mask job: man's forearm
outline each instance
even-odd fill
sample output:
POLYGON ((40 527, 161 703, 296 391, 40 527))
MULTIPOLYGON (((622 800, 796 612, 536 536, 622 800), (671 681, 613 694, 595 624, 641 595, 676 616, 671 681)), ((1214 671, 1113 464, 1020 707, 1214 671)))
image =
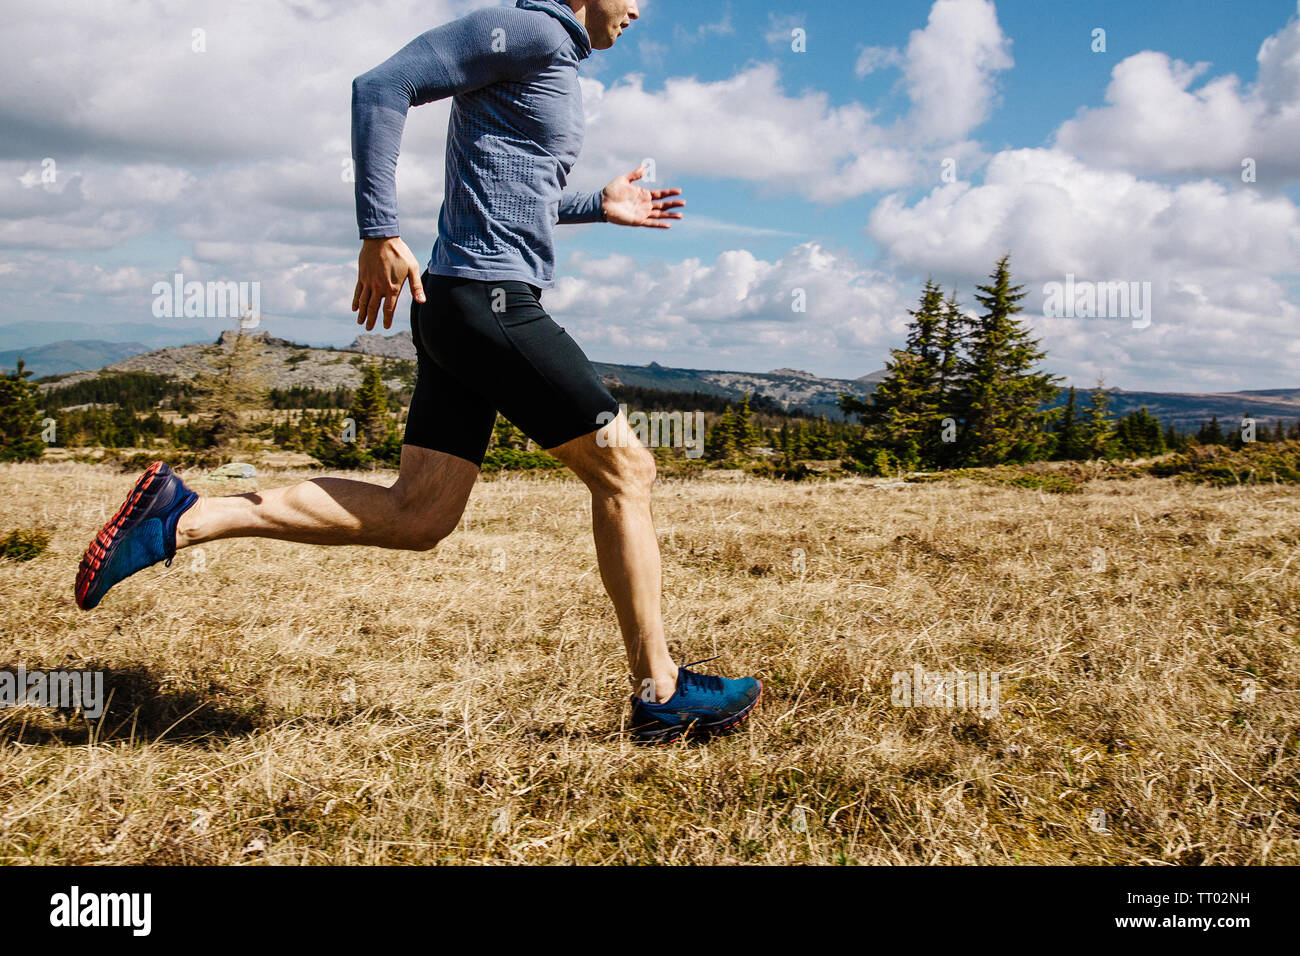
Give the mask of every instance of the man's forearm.
POLYGON ((603 188, 592 193, 574 194, 564 193, 560 202, 558 224, 570 224, 600 222, 606 221, 603 206, 603 188))

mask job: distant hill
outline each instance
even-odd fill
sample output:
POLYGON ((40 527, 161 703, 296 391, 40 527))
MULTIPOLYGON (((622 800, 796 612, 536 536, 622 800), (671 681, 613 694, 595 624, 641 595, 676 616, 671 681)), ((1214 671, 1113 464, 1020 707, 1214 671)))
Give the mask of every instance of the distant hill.
MULTIPOLYGON (((643 366, 596 362, 596 369, 608 383, 674 392, 699 392, 726 398, 738 398, 747 392, 768 397, 789 410, 799 409, 833 419, 843 418, 836 403, 841 392, 866 398, 884 376, 884 369, 853 379, 822 378, 800 369, 780 368, 765 373, 666 367, 653 362, 643 366)), ((367 358, 385 358, 389 366, 385 382, 397 390, 413 384, 415 349, 408 330, 391 335, 363 333, 346 349, 319 349, 258 333, 253 336, 269 354, 270 386, 285 389, 296 386, 329 390, 358 387, 367 358)), ((41 384, 44 389, 96 377, 102 371, 144 371, 190 379, 201 371, 213 371, 221 351, 213 343, 182 345, 141 352, 140 344, 81 341, 55 344, 21 351, 25 361, 43 359, 36 374, 58 374, 61 380, 41 384), (94 361, 94 347, 117 348, 128 354, 106 364, 94 361), (44 362, 61 362, 57 371, 44 362), (75 367, 94 370, 68 372, 75 367)), ((1115 418, 1144 406, 1165 425, 1172 424, 1181 432, 1193 431, 1215 414, 1225 429, 1237 426, 1246 414, 1267 425, 1279 418, 1288 425, 1300 418, 1300 388, 1261 389, 1224 393, 1169 393, 1113 389, 1108 389, 1115 418)), ((1064 404, 1068 389, 1061 389, 1052 405, 1064 404)), ((1079 402, 1086 406, 1090 388, 1079 389, 1079 402)), ((1 366, 17 352, 0 353, 1 366)), ((235 333, 225 330, 217 342, 235 333)))
MULTIPOLYGON (((773 399, 789 410, 797 408, 832 419, 843 419, 837 403, 842 392, 864 398, 883 374, 883 370, 855 380, 822 378, 805 371, 783 368, 763 373, 664 367, 655 362, 642 366, 594 362, 593 366, 607 382, 636 387, 679 392, 699 392, 729 398, 740 398, 746 393, 761 394, 773 399)), ((397 358, 415 358, 416 353, 409 331, 403 331, 392 335, 365 333, 359 335, 349 348, 360 352, 397 358)))
POLYGON ((0 370, 14 371, 19 357, 23 359, 25 369, 31 369, 35 377, 98 369, 135 355, 149 351, 149 346, 138 342, 113 342, 91 339, 87 340, 66 340, 38 346, 0 351, 0 370))
MULTIPOLYGON (((748 393, 765 395, 790 410, 797 409, 834 419, 844 418, 837 405, 840 392, 866 397, 881 371, 855 380, 821 378, 808 372, 785 368, 762 373, 670 368, 655 363, 639 366, 593 362, 607 382, 665 391, 698 392, 736 400, 748 393)), ((346 349, 318 349, 259 333, 253 337, 268 354, 269 386, 284 389, 296 386, 332 390, 339 387, 356 388, 361 382, 362 367, 369 357, 412 364, 392 372, 385 382, 395 390, 412 384, 416 352, 408 330, 393 334, 363 333, 346 349)), ((60 380, 42 383, 41 388, 65 386, 94 377, 102 372, 141 371, 189 380, 202 372, 214 372, 221 350, 216 345, 235 333, 227 329, 215 342, 175 346, 134 354, 94 371, 58 372, 60 380)))
POLYGON ((143 343, 146 350, 175 345, 212 341, 223 326, 229 326, 229 321, 192 319, 176 320, 166 325, 147 322, 116 323, 109 325, 95 321, 47 321, 43 319, 38 322, 28 321, 16 322, 0 325, 0 351, 22 350, 25 358, 27 350, 56 343, 101 340, 108 334, 119 340, 126 339, 133 343, 143 343))
POLYGON ((838 403, 840 394, 847 393, 863 399, 872 389, 855 380, 821 378, 806 372, 787 369, 780 369, 764 373, 738 372, 718 370, 669 368, 652 362, 645 367, 594 362, 597 371, 608 380, 631 386, 678 391, 697 391, 738 399, 747 393, 760 394, 775 400, 788 410, 799 409, 834 420, 843 419, 838 403))
MULTIPOLYGON (((260 332, 252 334, 253 341, 260 345, 267 360, 268 386, 285 389, 295 386, 332 390, 339 387, 356 388, 361 384, 363 366, 373 357, 355 351, 311 348, 260 332)), ((41 389, 56 388, 93 378, 105 372, 140 371, 190 380, 201 374, 215 373, 223 353, 220 344, 236 333, 226 329, 214 342, 174 346, 134 355, 94 371, 80 371, 40 385, 41 389)), ((393 368, 385 381, 390 388, 400 389, 414 383, 414 363, 404 368, 393 368)))
MULTIPOLYGON (((1300 389, 1275 389, 1243 391, 1227 393, 1169 393, 1123 390, 1117 388, 1106 390, 1110 397, 1110 410, 1116 419, 1144 406, 1166 427, 1171 424, 1180 432, 1194 431, 1215 414, 1225 429, 1239 428, 1242 418, 1249 415, 1259 423, 1271 425, 1279 417, 1287 426, 1300 418, 1300 389)), ((1091 389, 1079 388, 1076 402, 1087 406, 1091 389)), ((1068 397, 1068 388, 1059 394, 1053 405, 1064 405, 1068 397)))

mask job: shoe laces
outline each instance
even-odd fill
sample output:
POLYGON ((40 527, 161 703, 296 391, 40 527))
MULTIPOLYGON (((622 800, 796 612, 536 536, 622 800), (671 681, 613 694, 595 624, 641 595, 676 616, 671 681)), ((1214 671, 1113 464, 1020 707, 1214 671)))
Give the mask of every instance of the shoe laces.
POLYGON ((718 659, 718 655, 714 657, 681 665, 678 669, 678 683, 691 683, 712 691, 721 691, 724 686, 722 678, 712 675, 700 674, 688 669, 696 665, 710 662, 718 659))

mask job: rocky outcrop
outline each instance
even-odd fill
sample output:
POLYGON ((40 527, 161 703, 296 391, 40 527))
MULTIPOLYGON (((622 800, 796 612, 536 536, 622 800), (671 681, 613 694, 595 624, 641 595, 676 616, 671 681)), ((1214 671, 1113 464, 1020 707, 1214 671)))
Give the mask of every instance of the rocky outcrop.
POLYGON ((348 349, 365 354, 415 361, 417 354, 410 331, 401 331, 392 335, 384 335, 377 333, 363 333, 357 336, 348 349))

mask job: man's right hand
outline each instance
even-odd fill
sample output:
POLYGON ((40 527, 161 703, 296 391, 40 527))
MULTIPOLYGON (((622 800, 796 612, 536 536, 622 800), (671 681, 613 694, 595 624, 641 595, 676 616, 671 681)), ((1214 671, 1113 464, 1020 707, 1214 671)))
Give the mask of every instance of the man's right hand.
POLYGON ((358 263, 358 280, 351 309, 358 313, 358 324, 364 324, 367 332, 372 332, 382 303, 384 329, 390 329, 395 308, 403 285, 409 281, 412 294, 418 302, 424 303, 425 297, 420 278, 421 271, 418 262, 400 237, 364 239, 358 263))

